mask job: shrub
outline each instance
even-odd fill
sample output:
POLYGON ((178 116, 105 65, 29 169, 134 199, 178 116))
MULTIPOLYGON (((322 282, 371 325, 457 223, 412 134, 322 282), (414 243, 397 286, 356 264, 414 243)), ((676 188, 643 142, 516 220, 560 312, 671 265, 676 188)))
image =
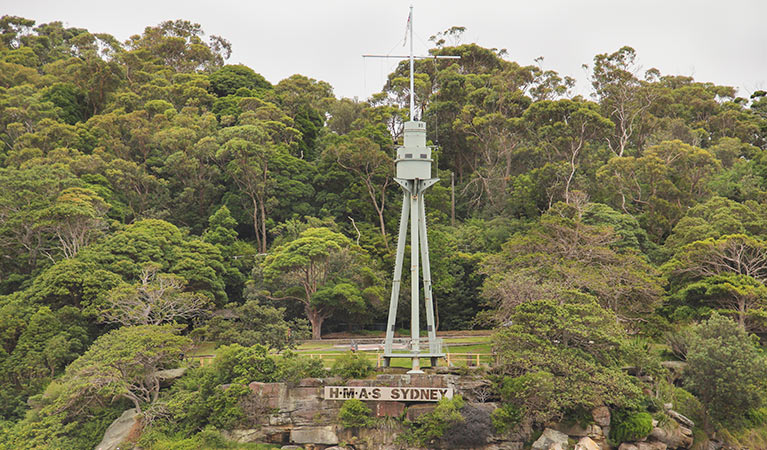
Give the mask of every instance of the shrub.
POLYGON ((492 423, 496 433, 502 434, 510 430, 517 425, 518 425, 522 418, 522 415, 518 407, 510 403, 504 403, 501 407, 494 410, 491 414, 492 423))
POLYGON ((276 380, 292 384, 296 384, 303 378, 318 378, 326 376, 327 373, 321 360, 303 356, 299 356, 296 352, 287 352, 276 359, 277 370, 276 375, 276 380))
POLYGON ((614 444, 619 444, 623 442, 627 442, 636 441, 645 437, 651 432, 653 427, 652 422, 652 416, 646 412, 635 413, 616 411, 612 416, 609 438, 614 444))
POLYGON ((359 428, 370 427, 375 424, 375 419, 371 417, 372 413, 371 409, 361 401, 357 399, 350 399, 345 401, 339 411, 338 418, 342 426, 346 428, 359 428))
POLYGON ((413 422, 407 423, 408 428, 400 437, 408 443, 423 447, 427 447, 436 440, 441 439, 449 428, 464 421, 464 419, 459 410, 464 407, 464 400, 460 395, 456 395, 452 399, 444 398, 439 401, 436 408, 431 412, 420 416, 413 422))
POLYGON ((374 370, 372 363, 362 354, 358 353, 349 352, 335 360, 332 369, 332 374, 339 376, 345 380, 354 379, 365 378, 371 374, 374 370))

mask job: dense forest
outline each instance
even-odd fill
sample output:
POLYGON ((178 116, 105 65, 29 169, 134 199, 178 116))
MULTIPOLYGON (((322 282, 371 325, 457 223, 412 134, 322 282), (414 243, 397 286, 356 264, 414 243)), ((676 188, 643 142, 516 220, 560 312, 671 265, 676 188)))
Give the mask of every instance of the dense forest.
MULTIPOLYGON (((393 159, 407 117, 408 65, 401 62, 378 94, 365 101, 335 97, 330 84, 297 74, 273 84, 246 65, 226 65, 232 44, 184 20, 163 22, 121 42, 108 34, 4 15, 0 20, 0 381, 0 448, 94 448, 107 425, 125 408, 134 406, 146 414, 146 439, 162 440, 234 426, 247 415, 238 401, 249 382, 294 378, 323 371, 290 351, 296 341, 333 332, 379 330, 385 321, 402 193, 393 179, 393 159), (193 371, 163 393, 153 371, 178 365, 186 348, 203 340, 223 346, 214 368, 193 371)), ((432 36, 433 55, 461 55, 461 60, 418 60, 415 67, 415 102, 435 151, 434 175, 442 180, 426 193, 434 295, 440 330, 495 329, 494 344, 500 362, 491 371, 502 406, 493 421, 501 429, 528 417, 540 424, 605 404, 628 422, 663 412, 659 405, 672 401, 699 425, 696 433, 735 441, 767 436, 767 360, 759 339, 767 327, 767 91, 740 98, 732 87, 641 69, 630 46, 595 56, 588 66, 591 95, 573 95, 574 80, 537 64, 523 66, 504 50, 462 43, 460 26, 432 36), (665 359, 687 362, 681 375, 660 364, 665 359)), ((409 306, 406 291, 399 318, 405 329, 409 306)))

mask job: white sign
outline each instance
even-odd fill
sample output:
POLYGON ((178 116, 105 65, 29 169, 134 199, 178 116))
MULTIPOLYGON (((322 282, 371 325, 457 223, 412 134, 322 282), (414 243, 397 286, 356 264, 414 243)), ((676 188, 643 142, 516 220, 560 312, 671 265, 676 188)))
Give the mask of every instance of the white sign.
POLYGON ((331 400, 344 400, 351 399, 385 401, 417 401, 422 402, 427 401, 436 402, 443 398, 453 398, 453 388, 402 387, 374 387, 326 386, 324 389, 324 399, 331 400))

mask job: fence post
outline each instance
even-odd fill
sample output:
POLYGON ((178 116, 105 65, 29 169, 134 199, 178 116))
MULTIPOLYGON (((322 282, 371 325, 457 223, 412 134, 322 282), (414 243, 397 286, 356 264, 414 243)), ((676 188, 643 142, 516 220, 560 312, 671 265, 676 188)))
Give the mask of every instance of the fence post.
POLYGON ((479 367, 480 365, 480 356, 479 352, 476 356, 476 366, 479 367))

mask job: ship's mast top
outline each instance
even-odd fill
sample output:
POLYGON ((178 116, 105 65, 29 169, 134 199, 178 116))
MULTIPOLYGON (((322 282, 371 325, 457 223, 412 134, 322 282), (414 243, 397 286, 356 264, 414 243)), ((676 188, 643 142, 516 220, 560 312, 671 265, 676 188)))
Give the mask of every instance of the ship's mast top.
POLYGON ((410 121, 415 120, 414 87, 414 64, 413 41, 413 7, 411 4, 410 8, 410 12, 408 20, 408 25, 410 37, 410 52, 409 56, 410 76, 410 121))
POLYGON ((407 25, 405 37, 406 42, 409 36, 410 44, 409 55, 405 56, 395 55, 378 55, 364 54, 362 58, 387 58, 402 59, 407 58, 409 61, 410 82, 409 109, 409 121, 415 121, 414 64, 414 60, 419 59, 460 59, 460 56, 446 55, 414 56, 413 21, 413 7, 411 4, 407 25))

